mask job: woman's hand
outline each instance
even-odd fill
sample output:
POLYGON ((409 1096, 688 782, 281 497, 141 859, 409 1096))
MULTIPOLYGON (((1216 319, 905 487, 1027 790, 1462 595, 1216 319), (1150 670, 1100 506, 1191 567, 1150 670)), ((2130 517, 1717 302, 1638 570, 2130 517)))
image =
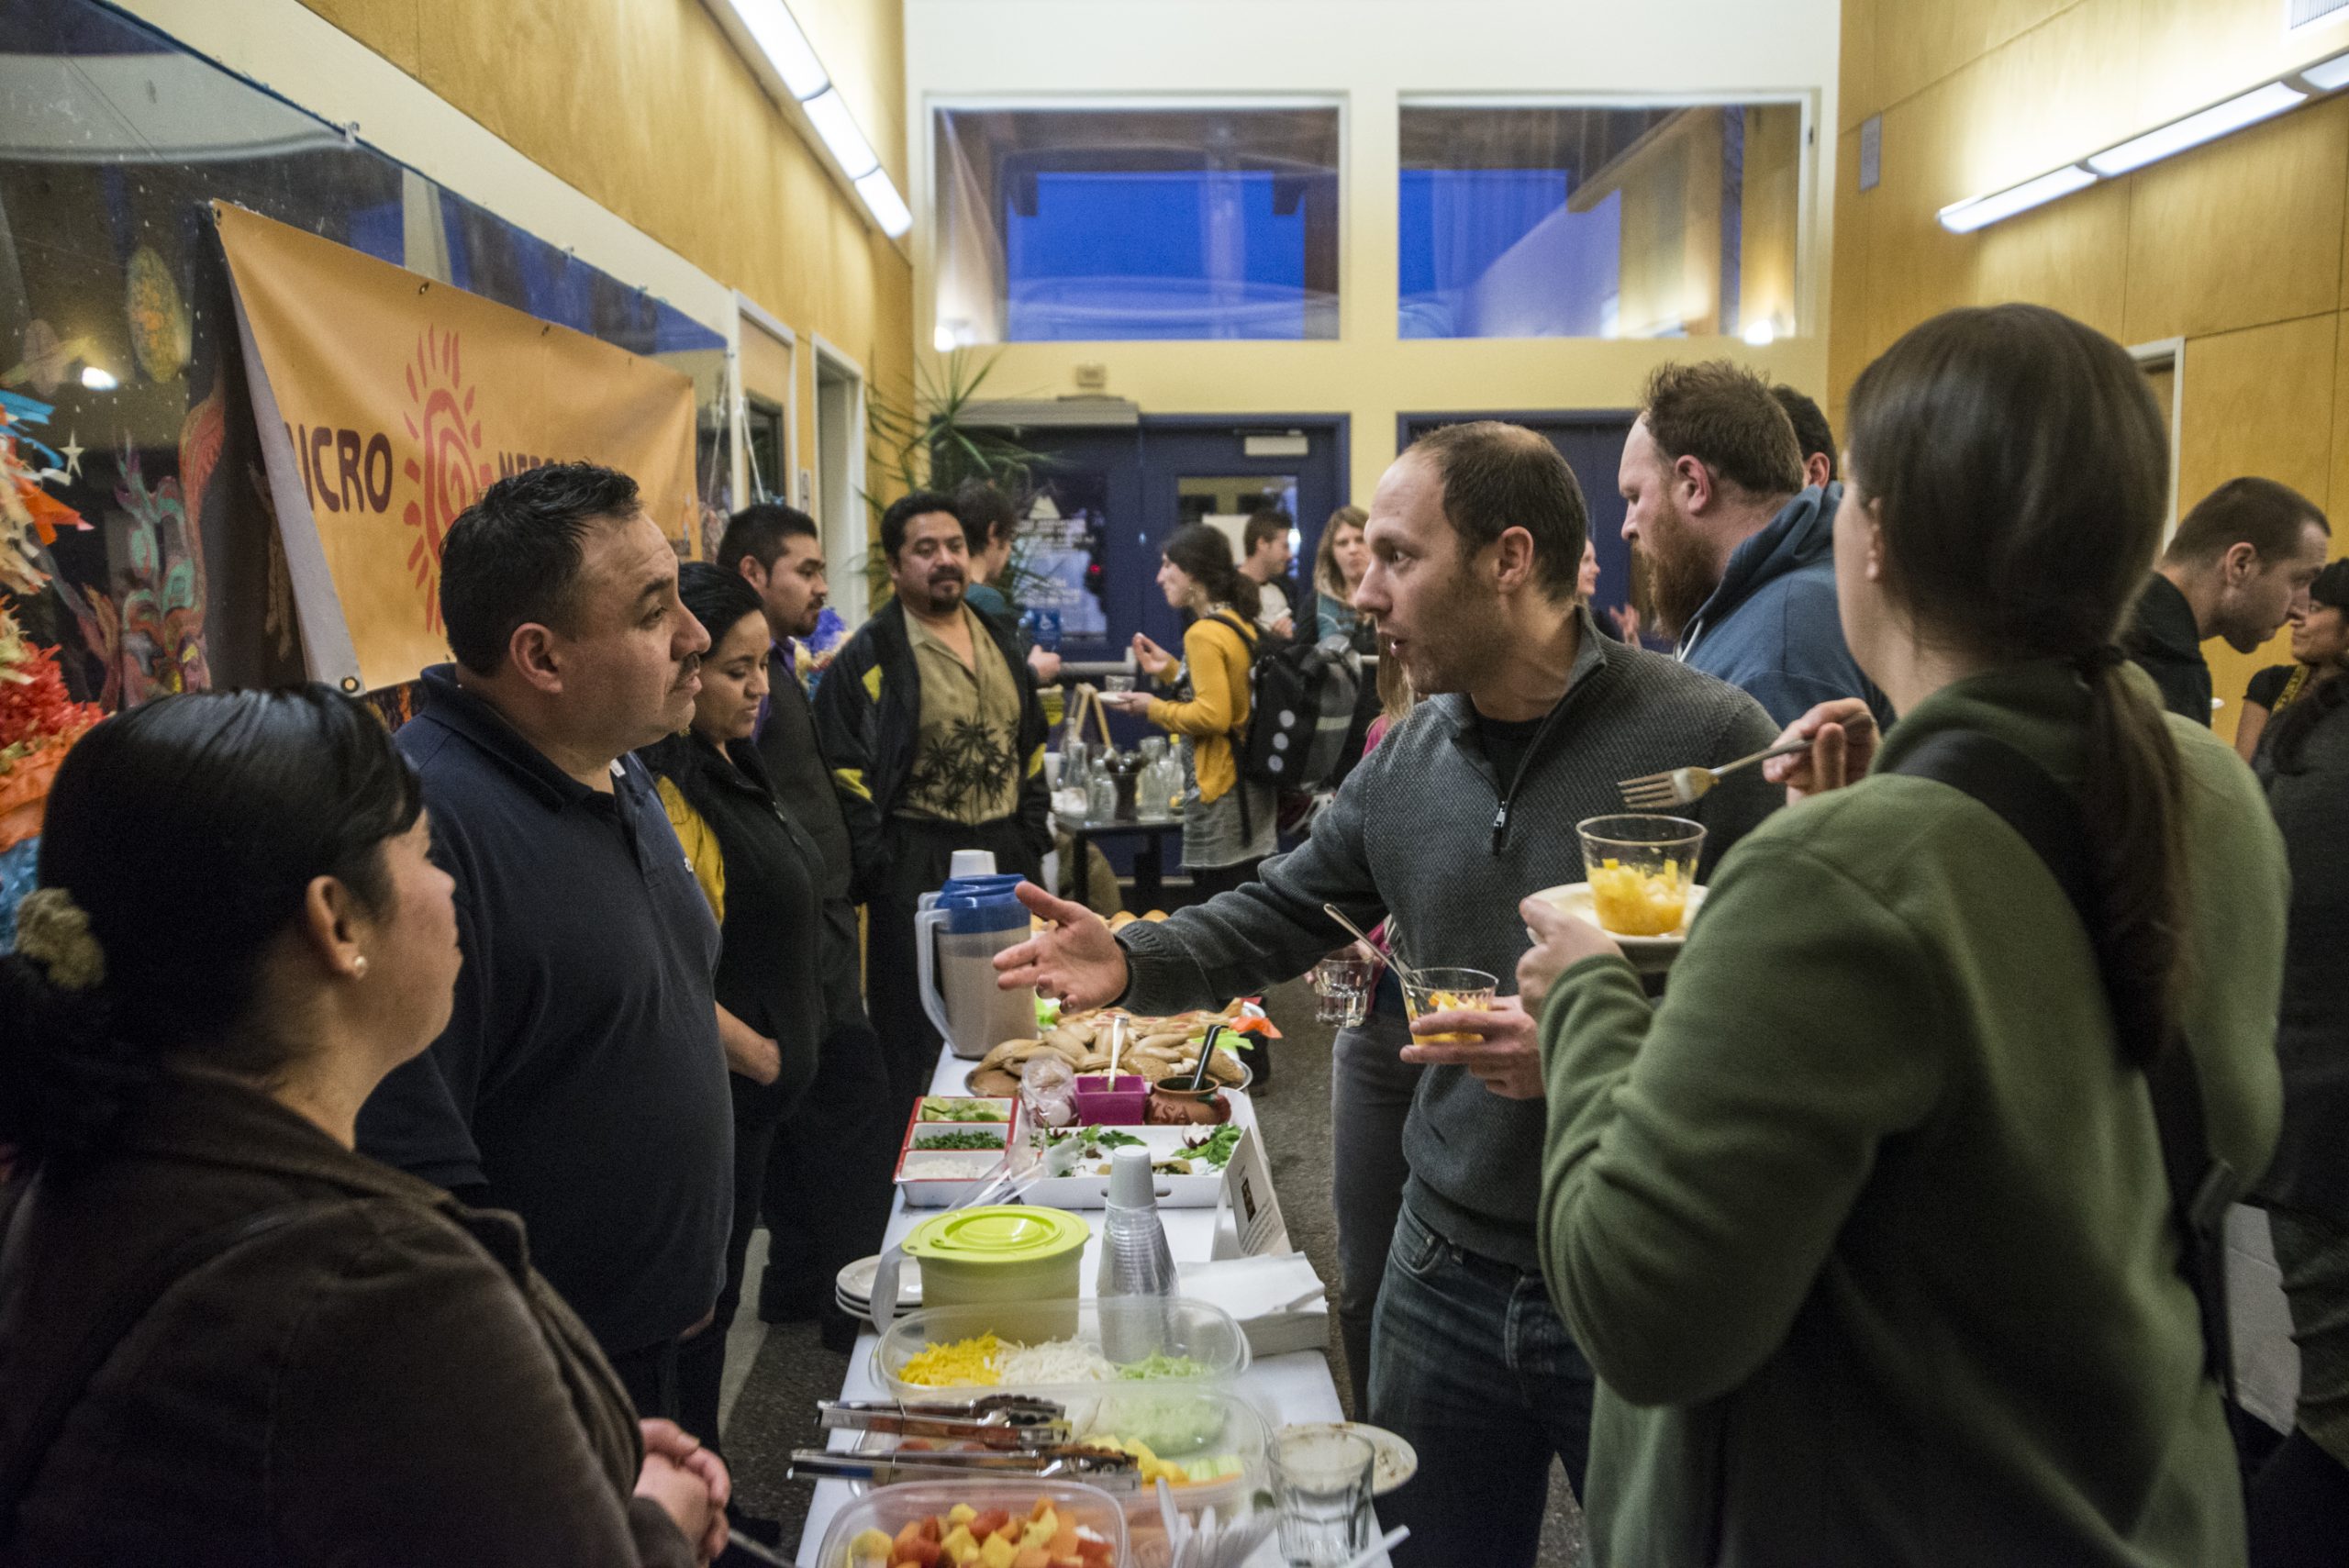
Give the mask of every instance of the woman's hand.
POLYGON ((1146 716, 1152 700, 1149 694, 1138 692, 1099 694, 1099 700, 1103 706, 1119 713, 1136 716, 1146 716))
POLYGON ((1620 946, 1595 924, 1561 910, 1537 897, 1528 897, 1520 902, 1520 914, 1536 938, 1536 943, 1520 958, 1517 971, 1520 998, 1527 1009, 1537 1017, 1555 977, 1584 959, 1604 954, 1623 955, 1620 946))
POLYGON ((726 1549, 728 1527, 724 1507, 730 1497, 730 1477, 723 1462, 670 1420, 653 1419, 639 1421, 646 1452, 634 1494, 656 1501, 679 1527, 703 1563, 710 1562, 726 1549))
POLYGON ((1854 697, 1821 703, 1796 720, 1778 737, 1778 745, 1804 740, 1811 743, 1809 751, 1771 759, 1762 764, 1765 779, 1786 785, 1789 804, 1844 786, 1865 774, 1880 741, 1874 717, 1865 703, 1854 697))
POLYGON ((1144 634, 1135 633, 1131 646, 1137 663, 1143 672, 1154 679, 1163 678, 1176 662, 1175 659, 1144 634))

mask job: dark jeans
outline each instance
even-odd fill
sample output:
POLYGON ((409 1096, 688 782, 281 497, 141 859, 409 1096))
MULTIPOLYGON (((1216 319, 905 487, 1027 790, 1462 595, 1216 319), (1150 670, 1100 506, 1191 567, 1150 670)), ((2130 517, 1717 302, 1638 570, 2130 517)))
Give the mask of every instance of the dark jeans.
MULTIPOLYGON (((757 1220, 768 1151, 775 1139, 778 1123, 773 1112, 748 1114, 743 1107, 744 1095, 738 1094, 734 1129, 733 1217, 726 1252, 727 1274, 708 1327, 681 1343, 676 1359, 678 1423, 713 1450, 720 1447, 719 1406, 728 1331, 738 1309, 743 1284, 748 1245, 757 1220)), ((735 1085, 748 1084, 748 1080, 735 1078, 735 1085)))
POLYGON ((1577 1497, 1584 1492, 1595 1377, 1550 1301, 1542 1276, 1460 1249, 1433 1231, 1406 1204, 1399 1217, 1375 1317, 1369 1419, 1411 1442, 1420 1458, 1417 1476, 1378 1504, 1383 1525, 1408 1524, 1413 1535, 1393 1556, 1399 1568, 1447 1568, 1472 1562, 1495 1568, 1530 1568, 1537 1557, 1552 1455, 1562 1461, 1577 1497))
POLYGON ((974 826, 892 817, 883 828, 888 858, 880 888, 869 903, 868 998, 873 1025, 881 1040, 897 1122, 902 1126, 916 1098, 927 1091, 936 1071, 940 1037, 923 1007, 918 989, 914 921, 920 895, 939 889, 947 879, 953 851, 969 849, 993 851, 998 873, 1019 873, 1041 885, 1041 853, 1015 817, 974 826))
POLYGON ((799 1111, 783 1123, 766 1162, 762 1207, 770 1239, 760 1303, 761 1316, 771 1321, 814 1315, 824 1323, 825 1342, 846 1350, 856 1326, 835 1304, 835 1278, 845 1265, 880 1251, 893 1197, 894 1161, 902 1129, 878 1040, 858 1005, 852 1020, 840 1027, 824 1041, 816 1077, 799 1111))
POLYGON ((1403 1153, 1401 1135, 1423 1067, 1400 1062, 1399 1051, 1409 1039, 1407 1020, 1398 1012, 1373 1012, 1360 1029, 1341 1029, 1333 1044, 1331 1093, 1332 1201, 1336 1222, 1339 1281, 1335 1304, 1357 1418, 1368 1418, 1373 1317, 1400 1211, 1408 1168, 1403 1153))

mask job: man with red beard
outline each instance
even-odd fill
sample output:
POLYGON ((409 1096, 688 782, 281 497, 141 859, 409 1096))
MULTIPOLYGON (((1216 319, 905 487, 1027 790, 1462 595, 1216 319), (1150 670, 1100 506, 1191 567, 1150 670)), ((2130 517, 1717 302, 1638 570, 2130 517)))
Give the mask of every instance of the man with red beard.
POLYGON ((1749 692, 1782 726, 1834 697, 1862 697, 1883 727, 1893 719, 1889 704, 1852 661, 1840 623, 1831 556, 1832 523, 1842 492, 1836 482, 1806 488, 1804 456, 1788 416, 1762 377, 1725 361, 1662 365, 1651 375, 1620 461, 1618 486, 1628 506, 1621 532, 1645 567, 1655 619, 1677 642, 1681 661, 1749 692))
POLYGON ((868 1006, 889 1067, 892 1092, 903 1116, 933 1075, 939 1038, 917 995, 914 922, 919 895, 942 885, 955 850, 990 850, 998 870, 1041 882, 1041 857, 1051 845, 1042 755, 1048 730, 1034 683, 1008 629, 971 609, 963 600, 972 572, 966 537, 950 496, 917 491, 894 503, 881 518, 880 536, 896 594, 841 650, 815 694, 817 731, 850 834, 856 898, 868 906, 868 1006))

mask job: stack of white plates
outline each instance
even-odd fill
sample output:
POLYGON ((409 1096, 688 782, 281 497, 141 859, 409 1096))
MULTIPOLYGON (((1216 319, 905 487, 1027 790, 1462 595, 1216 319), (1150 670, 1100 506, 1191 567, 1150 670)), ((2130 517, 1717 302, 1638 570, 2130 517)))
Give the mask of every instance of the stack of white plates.
MULTIPOLYGON (((868 1321, 872 1320, 872 1293, 875 1284, 880 1260, 878 1254, 858 1260, 841 1270, 836 1280, 836 1302, 850 1317, 868 1321)), ((896 1311, 900 1315, 922 1307, 922 1289, 918 1262, 909 1258, 903 1261, 899 1275, 896 1311)))

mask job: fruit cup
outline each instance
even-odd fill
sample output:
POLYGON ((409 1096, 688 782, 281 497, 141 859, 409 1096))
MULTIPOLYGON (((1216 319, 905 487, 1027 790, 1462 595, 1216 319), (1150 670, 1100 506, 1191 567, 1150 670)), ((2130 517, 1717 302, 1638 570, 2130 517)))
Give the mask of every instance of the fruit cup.
POLYGON ((1678 931, 1683 924, 1706 830, 1702 825, 1689 819, 1656 815, 1616 815, 1588 818, 1577 825, 1595 914, 1602 929, 1618 935, 1640 937, 1665 936, 1678 931))
MULTIPOLYGON (((1448 1010, 1486 1011, 1492 1009, 1498 984, 1492 974, 1466 968, 1420 968, 1398 975, 1405 1000, 1408 1019, 1415 1020, 1424 1014, 1448 1010)), ((1482 1037, 1467 1033, 1456 1032, 1418 1037, 1416 1043, 1471 1042, 1482 1037)))

